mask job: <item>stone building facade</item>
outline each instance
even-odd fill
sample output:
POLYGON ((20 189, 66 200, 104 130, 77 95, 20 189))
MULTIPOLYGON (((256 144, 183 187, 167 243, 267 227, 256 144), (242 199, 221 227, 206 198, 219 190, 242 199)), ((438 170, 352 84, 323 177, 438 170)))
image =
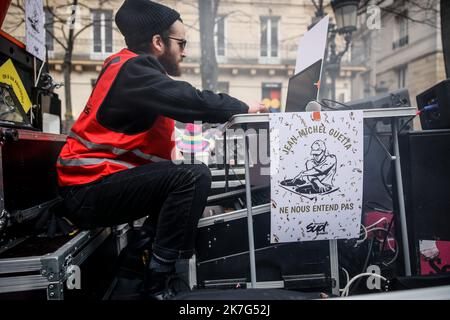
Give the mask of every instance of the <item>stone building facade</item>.
MULTIPOLYGON (((219 91, 228 93, 249 103, 263 101, 276 108, 283 107, 286 99, 289 76, 293 75, 296 60, 298 39, 306 32, 311 22, 315 9, 311 0, 220 0, 215 29, 216 56, 219 66, 219 91)), ((124 47, 125 43, 114 23, 114 15, 123 0, 95 1, 78 1, 79 5, 73 13, 68 0, 48 0, 49 8, 46 8, 46 23, 56 38, 48 36, 46 40, 48 51, 50 70, 56 81, 63 82, 62 74, 64 51, 60 43, 68 33, 67 23, 59 23, 58 18, 69 19, 71 14, 75 13, 74 34, 80 32, 75 42, 72 60, 71 86, 72 92, 72 113, 75 119, 84 107, 100 70, 104 58, 124 47), (55 13, 57 18, 51 12, 55 13)), ((197 0, 164 0, 160 2, 172 7, 180 12, 187 29, 187 57, 182 65, 183 74, 180 80, 185 80, 197 87, 201 88, 200 61, 200 36, 197 0)), ((351 98, 351 83, 350 78, 354 69, 348 62, 348 58, 344 60, 341 75, 337 82, 336 97, 343 102, 351 98)), ((18 17, 24 14, 11 7, 2 29, 22 40, 24 32, 23 25, 16 28, 18 17)), ((57 91, 62 101, 64 115, 64 89, 62 88, 57 91)), ((329 5, 325 10, 332 11, 329 5)))

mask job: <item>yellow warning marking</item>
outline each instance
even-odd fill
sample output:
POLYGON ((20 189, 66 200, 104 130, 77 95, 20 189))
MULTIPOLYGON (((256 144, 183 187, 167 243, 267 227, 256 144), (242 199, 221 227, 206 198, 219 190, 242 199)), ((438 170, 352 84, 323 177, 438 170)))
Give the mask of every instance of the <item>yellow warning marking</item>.
POLYGON ((26 113, 30 109, 32 104, 20 77, 16 70, 12 61, 9 58, 0 68, 0 82, 10 85, 13 89, 14 92, 22 106, 26 113))

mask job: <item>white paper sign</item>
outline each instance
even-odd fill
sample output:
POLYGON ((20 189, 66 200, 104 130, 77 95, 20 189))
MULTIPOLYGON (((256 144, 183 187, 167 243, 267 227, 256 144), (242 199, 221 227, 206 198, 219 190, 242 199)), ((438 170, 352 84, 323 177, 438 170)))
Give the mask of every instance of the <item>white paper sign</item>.
POLYGON ((42 0, 25 0, 25 11, 26 33, 26 51, 43 61, 45 60, 45 39, 44 18, 44 14, 43 9, 42 0))
POLYGON ((326 16, 320 21, 310 30, 301 37, 299 41, 298 50, 296 61, 295 74, 296 74, 308 67, 319 60, 324 58, 325 51, 327 40, 328 29, 329 23, 329 16, 326 16))
POLYGON ((271 243, 302 241, 358 238, 361 219, 363 186, 363 111, 306 112, 275 114, 270 114, 271 196, 271 243))

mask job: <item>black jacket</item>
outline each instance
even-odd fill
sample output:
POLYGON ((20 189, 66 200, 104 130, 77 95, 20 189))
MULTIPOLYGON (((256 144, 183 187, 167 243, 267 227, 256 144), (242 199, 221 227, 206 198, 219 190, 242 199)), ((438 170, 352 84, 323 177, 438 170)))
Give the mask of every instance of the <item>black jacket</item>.
POLYGON ((181 122, 188 122, 201 121, 213 123, 219 123, 226 122, 233 114, 248 113, 248 105, 226 94, 216 94, 208 90, 201 91, 196 89, 187 82, 174 80, 167 76, 163 67, 152 55, 142 54, 126 62, 122 67, 98 112, 97 119, 100 123, 111 130, 128 134, 134 134, 148 130, 152 125, 158 115, 165 116, 181 122))

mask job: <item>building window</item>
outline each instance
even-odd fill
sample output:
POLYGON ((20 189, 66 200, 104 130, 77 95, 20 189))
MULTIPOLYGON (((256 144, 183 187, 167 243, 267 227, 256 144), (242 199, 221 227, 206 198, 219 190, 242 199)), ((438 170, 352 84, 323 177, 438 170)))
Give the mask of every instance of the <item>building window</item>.
POLYGON ((108 10, 92 10, 93 30, 93 53, 98 54, 107 54, 113 52, 113 22, 112 18, 113 16, 112 11, 108 10))
POLYGON ((226 29, 225 16, 219 16, 217 19, 215 26, 214 37, 215 41, 216 55, 220 57, 222 57, 226 55, 226 41, 225 43, 226 36, 225 31, 226 29))
POLYGON ((218 93, 224 93, 228 94, 229 92, 229 82, 218 82, 218 84, 217 89, 218 93))
POLYGON ((365 73, 363 76, 362 74, 363 92, 363 97, 367 97, 371 94, 372 90, 371 91, 370 77, 370 73, 365 73))
POLYGON ((406 86, 406 76, 407 66, 403 66, 397 69, 398 87, 399 88, 405 88, 406 86))
POLYGON ((281 110, 281 91, 282 87, 281 83, 263 83, 262 86, 262 102, 268 109, 269 107, 270 112, 280 112, 281 110))
POLYGON ((260 57, 265 58, 274 58, 278 57, 279 53, 278 42, 278 33, 279 17, 261 17, 260 20, 261 27, 260 42, 260 57))
POLYGON ((393 48, 394 50, 405 46, 409 43, 408 26, 408 18, 407 20, 408 13, 407 11, 403 11, 400 15, 396 16, 395 21, 396 26, 395 29, 395 35, 396 39, 393 43, 393 48))
POLYGON ((44 7, 45 23, 44 27, 45 29, 45 44, 48 51, 53 51, 54 49, 54 17, 49 7, 44 7))

